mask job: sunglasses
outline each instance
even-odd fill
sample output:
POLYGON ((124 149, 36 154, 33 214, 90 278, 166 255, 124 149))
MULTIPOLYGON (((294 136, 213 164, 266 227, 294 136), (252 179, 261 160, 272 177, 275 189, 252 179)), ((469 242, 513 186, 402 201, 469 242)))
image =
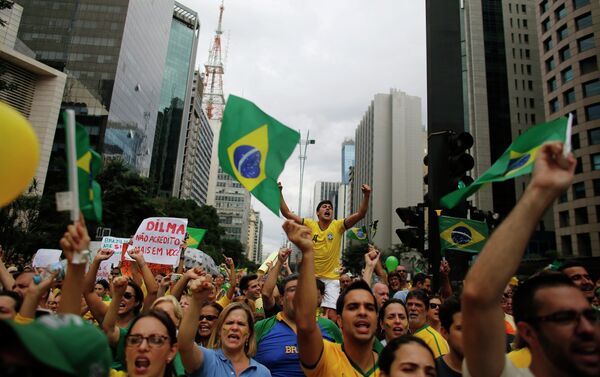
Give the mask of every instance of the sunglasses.
POLYGON ((131 347, 134 346, 140 346, 145 339, 150 347, 158 347, 163 346, 169 338, 170 337, 154 334, 148 336, 144 336, 136 334, 137 335, 128 335, 125 340, 126 341, 126 345, 131 347))
POLYGON ((128 300, 129 300, 135 297, 134 294, 133 294, 129 292, 125 292, 122 297, 128 300))
POLYGON ((568 325, 579 324, 583 316, 587 321, 593 324, 597 324, 600 323, 600 312, 594 309, 587 309, 581 312, 577 312, 573 310, 560 311, 544 316, 532 317, 532 320, 539 322, 551 322, 555 323, 559 325, 568 325))
POLYGON ((212 315, 200 315, 199 318, 200 321, 205 320, 209 321, 213 321, 217 319, 219 317, 212 315))
POLYGON ((430 303, 429 306, 431 309, 435 309, 439 308, 440 304, 434 303, 430 303))

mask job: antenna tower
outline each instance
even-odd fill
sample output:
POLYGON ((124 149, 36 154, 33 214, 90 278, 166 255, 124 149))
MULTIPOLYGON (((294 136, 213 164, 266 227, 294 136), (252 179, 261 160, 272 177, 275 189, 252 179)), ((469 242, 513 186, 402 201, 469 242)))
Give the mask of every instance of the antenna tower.
POLYGON ((219 15, 218 26, 211 46, 209 50, 209 56, 208 61, 205 65, 205 71, 204 92, 202 100, 203 107, 206 112, 208 119, 222 120, 225 101, 223 91, 223 82, 222 77, 224 72, 221 50, 222 20, 224 8, 223 0, 222 2, 219 15))

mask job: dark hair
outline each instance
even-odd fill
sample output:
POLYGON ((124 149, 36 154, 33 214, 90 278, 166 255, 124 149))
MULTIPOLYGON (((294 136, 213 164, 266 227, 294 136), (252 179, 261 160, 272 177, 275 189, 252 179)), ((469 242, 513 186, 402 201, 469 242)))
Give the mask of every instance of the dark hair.
POLYGON ((299 275, 297 274, 292 274, 284 278, 278 283, 277 282, 277 287, 281 295, 282 293, 283 295, 285 288, 285 287, 289 282, 297 280, 299 275))
POLYGON ((132 287, 135 293, 135 300, 136 304, 134 308, 134 314, 137 315, 139 314, 142 308, 144 301, 144 295, 142 290, 133 280, 129 279, 128 280, 128 286, 132 287))
POLYGON ((98 279, 100 280, 96 281, 96 284, 100 284, 105 290, 109 290, 110 289, 110 285, 107 280, 103 279, 98 279))
POLYGON ((378 323, 379 323, 384 319, 385 313, 386 308, 392 304, 399 304, 404 308, 406 316, 408 313, 405 303, 402 300, 393 298, 385 302, 380 309, 378 315, 378 323))
POLYGON ((429 304, 429 297, 426 292, 422 289, 417 289, 409 291, 406 297, 406 302, 408 303, 409 298, 415 298, 421 301, 422 301, 426 308, 428 308, 429 304))
POLYGON ((412 280, 412 286, 416 288, 417 284, 424 284, 426 279, 430 279, 430 277, 424 273, 419 273, 415 274, 412 280))
POLYGON ((324 200, 320 202, 319 202, 317 206, 316 211, 317 212, 319 211, 320 207, 326 204, 332 205, 331 206, 333 209, 333 203, 329 200, 324 200))
POLYGON ((250 281, 252 281, 258 279, 258 275, 256 274, 250 274, 252 275, 248 275, 244 276, 240 279, 239 286, 241 292, 243 293, 248 289, 250 281))
POLYGON ((317 288, 322 296, 325 295, 325 291, 326 287, 324 282, 317 278, 316 280, 316 284, 317 288))
MULTIPOLYGON (((134 318, 130 325, 126 335, 126 337, 129 336, 133 328, 138 321, 143 318, 154 318, 161 322, 165 327, 167 329, 167 333, 169 337, 169 343, 172 345, 177 343, 177 329, 175 325, 169 315, 162 310, 158 309, 153 309, 145 313, 134 318)), ((174 374, 173 360, 166 365, 164 376, 166 377, 175 375, 174 374)))
POLYGON ((441 325, 448 333, 453 322, 453 315, 457 313, 461 312, 461 303, 459 298, 455 294, 445 300, 440 307, 439 313, 439 317, 441 325))
POLYGON ((577 288, 568 276, 562 273, 551 271, 543 271, 525 280, 513 291, 513 298, 512 302, 514 323, 532 321, 532 317, 536 316, 539 305, 534 298, 537 291, 544 288, 559 287, 564 286, 577 288))
POLYGON ((395 358, 395 354, 398 349, 407 344, 414 343, 426 349, 431 356, 434 361, 435 359, 434 354, 427 344, 423 340, 412 335, 403 335, 390 341, 385 347, 382 351, 379 358, 379 366, 380 372, 386 373, 388 376, 390 373, 391 366, 395 358))
MULTIPOLYGON (((202 307, 201 309, 207 306, 214 308, 217 312, 217 317, 220 315, 223 310, 223 307, 219 304, 215 302, 212 302, 202 307)), ((198 329, 196 332, 195 338, 195 342, 203 346, 207 345, 203 343, 207 343, 208 339, 202 339, 199 334, 198 329)))
POLYGON ((6 290, 2 290, 4 291, 0 291, 0 296, 6 296, 12 298, 15 302, 15 311, 17 314, 20 310, 23 300, 19 294, 15 292, 6 290))
POLYGON ((372 292, 368 283, 363 280, 356 280, 351 283, 342 291, 337 300, 336 305, 336 312, 338 315, 342 314, 346 297, 348 293, 354 290, 363 290, 368 291, 372 298, 374 303, 376 312, 378 311, 376 298, 372 292))
POLYGON ((558 270, 558 271, 562 272, 566 269, 574 267, 581 267, 585 269, 587 273, 587 269, 586 266, 582 263, 575 260, 569 260, 562 264, 558 270))

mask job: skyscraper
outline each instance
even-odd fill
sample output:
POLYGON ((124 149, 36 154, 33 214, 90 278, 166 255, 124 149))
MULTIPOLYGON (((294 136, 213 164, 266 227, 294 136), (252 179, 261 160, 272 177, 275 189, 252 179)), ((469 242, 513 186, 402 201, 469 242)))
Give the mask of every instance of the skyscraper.
POLYGON ((219 216, 219 225, 223 227, 225 231, 225 238, 234 239, 239 240, 245 247, 247 244, 249 214, 251 210, 250 201, 250 194, 240 183, 236 181, 227 173, 222 171, 219 166, 217 176, 215 198, 214 204, 209 203, 215 207, 219 216))
POLYGON ((174 196, 178 197, 181 183, 185 145, 188 133, 189 110, 192 99, 193 78, 197 47, 199 24, 197 13, 175 2, 169 37, 169 41, 160 97, 160 105, 156 125, 156 132, 152 152, 152 162, 150 170, 150 176, 156 186, 157 193, 162 196, 174 196))
POLYGON ((355 165, 352 174, 352 212, 356 212, 362 200, 361 184, 369 184, 373 190, 370 205, 364 221, 358 224, 370 225, 375 220, 379 221, 378 230, 375 241, 380 248, 386 249, 400 242, 395 233, 395 229, 402 227, 394 209, 398 207, 414 206, 423 200, 422 165, 424 154, 421 142, 422 138, 421 113, 421 99, 393 89, 387 94, 376 94, 356 130, 355 139, 356 148, 355 165))
POLYGON ((314 186, 313 201, 313 205, 315 208, 310 208, 313 214, 318 204, 318 203, 324 200, 331 200, 336 210, 337 206, 337 199, 340 182, 331 182, 317 181, 314 186))
POLYGON ((554 222, 559 250, 566 256, 600 256, 600 72, 598 68, 598 60, 600 53, 600 2, 587 0, 537 0, 535 10, 538 21, 537 28, 541 34, 539 38, 540 62, 543 67, 543 87, 545 114, 548 121, 571 113, 575 116, 572 143, 577 162, 575 181, 570 189, 562 196, 554 207, 554 222))
POLYGON ((262 238, 263 224, 258 211, 250 210, 249 215, 248 237, 247 246, 247 259, 256 263, 260 264, 262 260, 262 238))
POLYGON ((341 174, 342 184, 349 184, 349 173, 350 167, 354 166, 355 160, 355 144, 353 139, 346 138, 342 144, 342 160, 341 158, 342 166, 342 170, 341 174))
MULTIPOLYGON (((22 0, 20 4, 24 9, 18 37, 35 52, 37 59, 58 70, 68 74, 63 100, 63 107, 75 108, 78 121, 87 127, 94 147, 107 156, 119 156, 144 175, 148 174, 168 41, 174 1, 154 2, 150 5, 144 0, 124 0, 105 2, 89 0, 74 1, 22 0)), ((54 150, 59 152, 64 146, 64 133, 60 125, 55 137, 54 150)))

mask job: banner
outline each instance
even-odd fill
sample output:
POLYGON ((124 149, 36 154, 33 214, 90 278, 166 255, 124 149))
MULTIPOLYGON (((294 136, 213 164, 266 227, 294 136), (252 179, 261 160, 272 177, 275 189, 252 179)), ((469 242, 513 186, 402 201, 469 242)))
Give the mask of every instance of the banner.
POLYGON ((133 244, 129 247, 142 249, 145 261, 149 263, 161 264, 173 266, 179 264, 180 248, 185 237, 187 224, 187 219, 178 218, 156 217, 144 219, 138 228, 133 238, 133 244))
POLYGON ((62 254, 62 250, 56 249, 39 249, 36 253, 33 259, 32 264, 33 268, 38 267, 44 268, 54 263, 59 262, 61 254, 62 254))
POLYGON ((121 259, 122 253, 122 245, 130 240, 127 238, 121 238, 113 237, 107 236, 109 237, 103 237, 99 247, 101 249, 110 249, 114 252, 112 256, 108 260, 101 262, 96 276, 96 280, 104 279, 105 280, 110 281, 110 274, 112 266, 118 267, 121 259))

